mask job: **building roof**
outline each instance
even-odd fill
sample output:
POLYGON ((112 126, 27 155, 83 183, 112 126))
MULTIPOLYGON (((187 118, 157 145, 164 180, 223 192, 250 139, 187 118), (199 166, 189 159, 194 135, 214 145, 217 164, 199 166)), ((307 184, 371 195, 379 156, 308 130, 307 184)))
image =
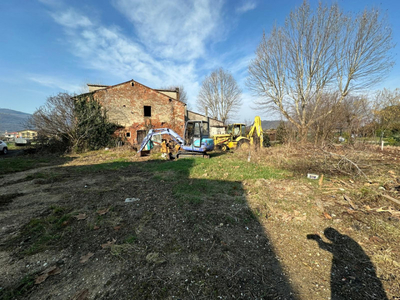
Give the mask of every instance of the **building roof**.
MULTIPOLYGON (((193 111, 187 110, 187 111, 191 113, 196 114, 203 117, 207 117, 207 116, 204 115, 193 111)), ((211 117, 208 117, 210 119, 223 123, 222 121, 211 117)))
POLYGON ((105 85, 93 84, 89 84, 88 82, 87 86, 102 87, 111 87, 109 85, 105 85))
POLYGON ((149 89, 153 90, 161 95, 162 95, 169 98, 170 99, 183 103, 184 105, 188 105, 186 103, 176 99, 171 98, 161 92, 161 91, 165 91, 176 92, 176 90, 160 89, 155 89, 151 88, 132 79, 115 85, 101 85, 91 84, 87 84, 88 86, 101 87, 105 87, 100 89, 99 89, 89 92, 81 94, 81 95, 85 95, 95 93, 98 91, 110 89, 127 83, 133 82, 134 84, 138 84, 143 86, 149 89))

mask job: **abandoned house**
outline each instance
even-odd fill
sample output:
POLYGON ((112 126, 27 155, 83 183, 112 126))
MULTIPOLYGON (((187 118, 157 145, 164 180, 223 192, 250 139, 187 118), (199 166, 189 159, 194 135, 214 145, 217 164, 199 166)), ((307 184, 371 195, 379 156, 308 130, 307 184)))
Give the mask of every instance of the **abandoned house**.
POLYGON ((80 96, 87 96, 92 95, 94 100, 96 100, 106 109, 110 121, 121 125, 122 129, 117 132, 120 136, 132 145, 140 144, 150 128, 170 128, 182 136, 184 131, 186 108, 186 104, 179 100, 179 89, 173 90, 158 90, 150 88, 133 80, 111 86, 88 84, 89 92, 80 96))

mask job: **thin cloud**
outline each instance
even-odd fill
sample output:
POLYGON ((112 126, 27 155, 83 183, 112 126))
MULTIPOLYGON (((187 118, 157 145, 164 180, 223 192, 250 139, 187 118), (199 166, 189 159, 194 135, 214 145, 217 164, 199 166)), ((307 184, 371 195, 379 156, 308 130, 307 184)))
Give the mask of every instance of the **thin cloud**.
MULTIPOLYGON (((115 78, 117 82, 106 83, 109 84, 117 83, 132 78, 150 86, 154 88, 170 85, 183 85, 187 91, 189 98, 189 103, 193 101, 198 92, 199 88, 195 59, 187 60, 175 60, 167 58, 159 58, 155 53, 158 46, 152 46, 152 44, 143 44, 134 39, 123 34, 119 28, 115 26, 104 26, 99 24, 75 9, 63 7, 65 9, 53 10, 50 14, 54 20, 64 28, 66 39, 72 54, 80 58, 84 67, 94 70, 99 71, 104 74, 108 74, 115 78)), ((56 86, 57 84, 48 77, 34 78, 32 76, 31 80, 47 86, 56 86)), ((193 41, 189 41, 192 45, 197 43, 193 41)), ((174 52, 172 44, 170 51, 174 52)))
POLYGON ((256 1, 245 1, 242 5, 237 7, 236 10, 237 13, 242 14, 248 11, 255 9, 257 6, 257 5, 256 1))
POLYGON ((63 26, 71 28, 86 27, 88 27, 92 25, 92 23, 87 17, 80 14, 73 9, 71 8, 64 11, 63 11, 55 13, 51 13, 51 15, 56 22, 63 26))
POLYGON ((69 92, 70 93, 78 93, 83 88, 79 86, 68 82, 61 79, 50 76, 43 75, 39 74, 30 74, 25 77, 29 80, 38 83, 43 86, 54 88, 69 92))
POLYGON ((114 5, 132 24, 140 38, 141 42, 149 48, 155 56, 175 60, 190 60, 198 58, 205 55, 205 46, 223 27, 221 23, 222 17, 221 11, 223 2, 219 0, 191 1, 179 0, 175 2, 150 0, 146 1, 138 0, 115 0, 114 5))
MULTIPOLYGON (((129 79, 133 79, 154 88, 172 85, 183 85, 187 92, 190 104, 193 108, 200 88, 202 73, 209 71, 199 62, 211 60, 207 55, 207 45, 222 36, 222 0, 214 1, 209 0, 188 2, 182 0, 169 4, 162 2, 155 5, 154 1, 116 0, 114 5, 131 23, 137 32, 137 36, 128 36, 118 27, 114 25, 106 25, 77 9, 70 7, 58 7, 50 6, 50 15, 64 30, 65 36, 63 40, 67 43, 72 54, 80 59, 82 67, 93 70, 112 78, 113 82, 103 82, 107 84, 115 84, 129 79)), ((50 86, 61 85, 61 82, 52 82, 47 76, 36 80, 39 84, 50 86)))

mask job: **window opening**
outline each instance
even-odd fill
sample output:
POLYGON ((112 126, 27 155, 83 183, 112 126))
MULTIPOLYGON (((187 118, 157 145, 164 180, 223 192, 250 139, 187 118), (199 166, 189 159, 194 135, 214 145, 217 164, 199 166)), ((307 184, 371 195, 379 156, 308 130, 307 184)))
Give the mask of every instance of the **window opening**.
POLYGON ((144 106, 144 117, 151 117, 151 106, 144 106))

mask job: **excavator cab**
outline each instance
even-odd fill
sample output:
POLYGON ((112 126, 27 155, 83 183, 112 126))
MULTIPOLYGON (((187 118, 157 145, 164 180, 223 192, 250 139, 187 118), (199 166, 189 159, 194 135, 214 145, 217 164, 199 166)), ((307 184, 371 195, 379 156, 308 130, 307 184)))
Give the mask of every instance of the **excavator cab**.
POLYGON ((244 137, 246 137, 246 125, 244 124, 234 123, 236 124, 232 124, 228 125, 227 130, 226 130, 228 134, 231 134, 233 139, 234 140, 241 136, 244 137))
POLYGON ((214 147, 214 143, 213 139, 209 138, 209 128, 208 122, 200 121, 187 121, 185 128, 185 135, 184 133, 185 144, 180 147, 186 151, 204 152, 208 151, 212 151, 214 147))

